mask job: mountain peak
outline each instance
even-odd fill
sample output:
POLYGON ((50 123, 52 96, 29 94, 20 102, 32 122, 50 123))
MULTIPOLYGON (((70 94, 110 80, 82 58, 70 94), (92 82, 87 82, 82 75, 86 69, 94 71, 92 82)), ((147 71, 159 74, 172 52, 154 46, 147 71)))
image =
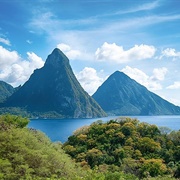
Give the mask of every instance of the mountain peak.
POLYGON ((118 71, 117 71, 110 75, 109 77, 98 89, 92 96, 108 114, 113 115, 175 115, 175 114, 179 115, 180 113, 180 107, 176 107, 176 106, 163 99, 157 95, 151 92, 145 87, 140 84, 122 72, 118 71))
POLYGON ((55 48, 52 52, 51 54, 54 54, 59 55, 57 54, 62 55, 63 53, 59 48, 55 48))
POLYGON ((64 55, 62 51, 56 48, 48 57, 45 64, 42 68, 38 69, 30 76, 29 80, 4 103, 5 106, 10 107, 17 107, 22 109, 26 113, 30 113, 31 116, 52 117, 65 118, 89 118, 106 116, 106 114, 92 97, 87 94, 81 86, 75 76, 69 63, 68 58, 64 55))
POLYGON ((114 81, 115 85, 117 82, 119 84, 130 85, 133 80, 136 84, 135 80, 132 79, 123 72, 119 71, 116 71, 108 77, 107 82, 108 82, 112 85, 110 86, 114 85, 112 84, 114 81))
POLYGON ((115 77, 116 78, 120 78, 124 77, 125 78, 130 78, 123 72, 119 71, 115 71, 111 76, 115 77))
POLYGON ((45 63, 45 67, 47 65, 51 65, 55 67, 58 67, 62 65, 69 64, 69 60, 66 56, 60 49, 57 48, 56 47, 48 57, 45 63))

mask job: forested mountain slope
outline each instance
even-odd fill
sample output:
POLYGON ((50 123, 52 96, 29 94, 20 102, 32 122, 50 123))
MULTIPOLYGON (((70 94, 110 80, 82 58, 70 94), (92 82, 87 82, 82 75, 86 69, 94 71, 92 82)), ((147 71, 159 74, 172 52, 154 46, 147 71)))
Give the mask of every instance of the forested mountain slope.
POLYGON ((0 81, 0 103, 4 102, 7 98, 11 96, 15 91, 15 89, 9 84, 3 81, 0 81))

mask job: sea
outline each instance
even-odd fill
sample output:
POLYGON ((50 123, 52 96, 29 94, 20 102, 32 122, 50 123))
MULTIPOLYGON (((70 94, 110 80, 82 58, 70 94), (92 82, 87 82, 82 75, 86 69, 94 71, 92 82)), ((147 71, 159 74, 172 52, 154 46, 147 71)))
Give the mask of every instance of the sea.
MULTIPOLYGON (((120 118, 124 118, 124 116, 110 116, 102 118, 82 119, 31 119, 28 125, 29 128, 31 128, 42 131, 44 133, 54 142, 59 142, 63 143, 67 141, 69 136, 73 135, 73 132, 79 128, 83 126, 85 126, 89 125, 98 120, 103 120, 101 121, 106 122, 112 119, 120 118)), ((180 116, 127 116, 125 117, 135 118, 139 120, 141 122, 145 122, 151 124, 157 125, 159 127, 167 127, 171 129, 172 130, 176 130, 176 131, 180 130, 180 116)))

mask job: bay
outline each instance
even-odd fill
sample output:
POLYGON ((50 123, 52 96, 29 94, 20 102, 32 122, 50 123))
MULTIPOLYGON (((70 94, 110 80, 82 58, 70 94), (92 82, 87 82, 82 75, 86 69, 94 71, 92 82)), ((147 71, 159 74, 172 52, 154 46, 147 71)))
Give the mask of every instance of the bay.
MULTIPOLYGON (((39 130, 45 133, 53 142, 58 141, 62 142, 63 143, 67 140, 70 135, 72 135, 75 130, 83 126, 92 124, 94 122, 98 120, 101 120, 105 122, 109 120, 118 118, 119 116, 110 116, 102 118, 84 119, 31 119, 29 124, 28 125, 29 128, 33 128, 37 130, 39 130)), ((137 119, 141 122, 146 122, 150 124, 154 124, 158 126, 159 127, 167 127, 173 130, 179 130, 180 128, 180 116, 128 116, 128 117, 137 119)), ((120 116, 122 117, 124 117, 124 116, 120 116)))

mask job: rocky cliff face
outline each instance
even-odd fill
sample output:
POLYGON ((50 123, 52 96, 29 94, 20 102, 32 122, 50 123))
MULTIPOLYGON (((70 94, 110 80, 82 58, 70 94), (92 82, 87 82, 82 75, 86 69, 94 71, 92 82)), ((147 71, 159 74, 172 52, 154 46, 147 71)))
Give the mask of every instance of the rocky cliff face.
POLYGON ((108 114, 119 115, 175 115, 180 114, 180 107, 174 105, 163 99, 157 95, 149 91, 143 86, 138 83, 134 80, 130 78, 122 72, 117 71, 111 75, 98 89, 94 94, 92 97, 97 101, 100 105, 108 114))
POLYGON ((0 103, 2 103, 4 101, 10 96, 14 93, 15 89, 9 84, 3 81, 0 81, 0 103))
POLYGON ((107 116, 105 113, 92 97, 89 96, 83 89, 77 80, 72 70, 67 57, 60 50, 56 48, 48 57, 46 61, 44 66, 40 69, 35 70, 27 82, 16 92, 10 97, 6 103, 6 106, 13 107, 21 107, 35 116, 46 117, 52 117, 79 118, 87 118, 107 116))

